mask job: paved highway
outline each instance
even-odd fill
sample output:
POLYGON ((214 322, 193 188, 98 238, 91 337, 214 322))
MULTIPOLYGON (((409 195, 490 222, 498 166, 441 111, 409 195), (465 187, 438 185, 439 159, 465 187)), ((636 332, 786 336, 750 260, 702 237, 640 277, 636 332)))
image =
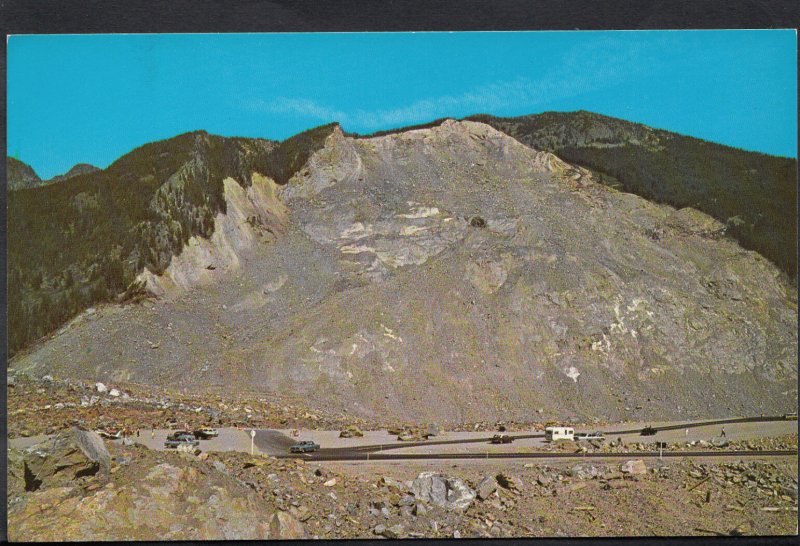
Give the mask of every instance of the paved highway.
MULTIPOLYGON (((389 450, 414 447, 476 443, 484 443, 492 441, 492 436, 465 439, 445 440, 432 440, 416 442, 397 442, 386 444, 374 444, 349 447, 329 448, 324 451, 328 452, 345 453, 357 452, 364 453, 381 452, 389 450)), ((788 420, 783 416, 760 416, 758 417, 732 418, 691 422, 678 424, 657 426, 653 427, 657 432, 675 430, 681 430, 709 426, 739 423, 753 423, 783 421, 788 420)), ((627 434, 640 434, 642 427, 630 429, 601 430, 606 437, 627 434)), ((514 440, 544 438, 544 433, 515 434, 505 433, 514 440)), ((652 438, 644 436, 642 441, 651 441, 652 438)), ((256 439, 258 444, 258 435, 256 439)))
POLYGON ((650 458, 701 457, 740 457, 745 456, 770 457, 797 456, 798 452, 793 450, 755 451, 732 450, 698 451, 677 451, 649 452, 607 453, 596 452, 578 453, 539 452, 521 453, 512 452, 430 453, 396 454, 388 453, 369 453, 341 450, 321 450, 316 452, 307 454, 293 454, 279 455, 278 458, 302 458, 308 461, 393 461, 439 459, 443 460, 456 459, 558 459, 562 458, 571 459, 627 459, 650 458))

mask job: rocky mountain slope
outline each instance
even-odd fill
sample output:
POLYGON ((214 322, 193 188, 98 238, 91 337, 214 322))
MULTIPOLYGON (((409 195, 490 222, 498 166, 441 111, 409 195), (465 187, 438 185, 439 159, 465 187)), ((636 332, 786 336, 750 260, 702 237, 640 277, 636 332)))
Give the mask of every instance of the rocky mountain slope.
MULTIPOLYGON (((447 121, 438 126, 368 139, 347 137, 336 127, 326 128, 280 161, 301 168, 284 184, 269 144, 260 163, 239 163, 239 171, 216 170, 205 179, 219 191, 212 222, 189 238, 182 250, 137 273, 138 284, 160 297, 123 307, 108 304, 79 316, 49 340, 19 354, 9 365, 32 373, 160 384, 186 389, 298 393, 313 406, 350 411, 356 415, 391 415, 412 421, 528 420, 535 407, 563 417, 662 418, 788 411, 797 404, 797 302, 795 289, 772 263, 723 236, 725 225, 694 209, 659 205, 599 183, 588 170, 569 165, 551 153, 537 151, 482 123, 447 121)), ((213 137, 193 134, 186 145, 204 143, 213 137)))
MULTIPOLYGON (((258 139, 224 138, 201 132, 188 133, 168 140, 145 145, 120 158, 103 171, 77 166, 58 183, 8 193, 8 217, 9 349, 12 354, 32 341, 52 331, 79 312, 96 303, 129 299, 138 293, 137 276, 144 271, 161 274, 177 254, 196 237, 212 237, 215 216, 226 213, 223 180, 233 176, 244 190, 252 185, 252 172, 264 173, 284 183, 332 129, 328 126, 300 134, 281 143, 258 139)), ((269 229, 269 219, 255 214, 245 220, 269 229)))
POLYGON ((35 172, 33 168, 25 163, 12 157, 6 157, 6 166, 7 190, 13 190, 34 187, 44 183, 35 172))
POLYGON ((565 160, 592 170, 600 181, 646 198, 680 208, 690 206, 711 215, 725 224, 727 232, 746 248, 758 251, 794 278, 797 272, 797 160, 746 151, 585 111, 564 113, 554 112, 510 118, 482 115, 466 118, 486 123, 536 149, 550 151, 565 160))

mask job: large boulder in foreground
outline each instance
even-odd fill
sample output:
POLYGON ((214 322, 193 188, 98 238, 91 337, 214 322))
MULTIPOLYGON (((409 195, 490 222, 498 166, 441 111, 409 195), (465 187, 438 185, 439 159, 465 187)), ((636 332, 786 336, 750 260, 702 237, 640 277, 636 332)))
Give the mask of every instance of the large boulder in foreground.
POLYGON ((96 475, 107 476, 111 466, 111 457, 102 439, 96 432, 76 428, 26 450, 22 456, 14 457, 15 462, 18 458, 22 465, 22 475, 25 491, 34 491, 43 487, 49 488, 76 484, 83 478, 88 478, 96 475))
POLYGON ((173 453, 153 452, 138 446, 109 446, 114 457, 109 457, 111 468, 107 475, 103 470, 106 460, 90 435, 80 435, 57 439, 56 444, 65 448, 50 452, 51 442, 34 447, 27 452, 10 451, 10 482, 8 506, 9 537, 12 541, 181 540, 261 540, 271 538, 301 538, 303 527, 287 514, 271 515, 263 500, 246 486, 208 464, 173 453), (90 454, 99 455, 95 462, 79 447, 85 446, 90 454), (38 453, 53 453, 62 457, 41 457, 38 453))

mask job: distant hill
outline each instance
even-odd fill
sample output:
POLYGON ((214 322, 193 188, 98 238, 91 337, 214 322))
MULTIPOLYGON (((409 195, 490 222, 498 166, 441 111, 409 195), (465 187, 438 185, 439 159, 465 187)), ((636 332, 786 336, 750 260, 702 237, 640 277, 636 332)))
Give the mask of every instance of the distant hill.
POLYGON ((245 187, 250 186, 252 172, 259 172, 284 185, 333 130, 332 124, 301 133, 280 143, 262 139, 224 138, 201 131, 183 134, 170 139, 143 145, 118 159, 103 171, 88 165, 77 165, 55 183, 36 187, 41 181, 26 164, 8 158, 10 186, 24 189, 8 192, 8 290, 9 350, 12 354, 32 341, 54 330, 75 314, 96 303, 133 297, 138 289, 133 281, 145 267, 159 275, 192 236, 211 237, 216 213, 225 212, 222 181, 229 176, 245 187))
POLYGON ((100 170, 100 169, 92 165, 83 163, 79 163, 72 167, 66 174, 58 175, 48 180, 47 183, 51 183, 60 182, 68 179, 77 176, 94 172, 100 170))
POLYGON ((692 206, 727 224, 727 234, 735 238, 745 248, 755 250, 772 261, 793 278, 797 275, 797 160, 746 151, 590 112, 579 111, 566 113, 552 112, 511 118, 477 115, 466 118, 486 123, 535 149, 553 152, 566 161, 593 170, 602 182, 657 202, 679 207, 692 206))
POLYGON ((11 157, 7 157, 7 190, 13 190, 38 186, 44 183, 35 172, 32 167, 23 162, 11 157))

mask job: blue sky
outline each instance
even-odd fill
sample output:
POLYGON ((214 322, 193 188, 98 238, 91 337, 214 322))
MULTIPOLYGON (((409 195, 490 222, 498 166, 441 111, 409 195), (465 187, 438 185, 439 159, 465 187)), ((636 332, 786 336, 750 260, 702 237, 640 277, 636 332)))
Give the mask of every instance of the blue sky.
POLYGON ((11 36, 8 43, 8 153, 32 165, 43 179, 62 173, 80 161, 103 167, 143 143, 198 129, 221 135, 283 139, 304 129, 337 120, 346 130, 364 133, 446 117, 460 117, 477 113, 511 116, 549 111, 588 110, 750 150, 795 157, 797 133, 796 35, 794 30, 765 31, 611 31, 587 32, 272 34, 11 36))

